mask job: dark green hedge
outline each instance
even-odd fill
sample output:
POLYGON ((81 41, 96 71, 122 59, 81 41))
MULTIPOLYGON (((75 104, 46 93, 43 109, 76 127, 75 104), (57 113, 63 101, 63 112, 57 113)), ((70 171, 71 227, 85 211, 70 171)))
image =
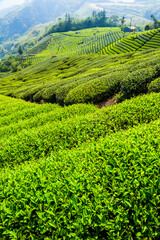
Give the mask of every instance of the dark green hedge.
POLYGON ((159 93, 160 91, 160 77, 156 79, 149 84, 148 88, 149 92, 154 92, 159 93))
POLYGON ((125 76, 127 76, 128 72, 126 71, 117 72, 119 71, 112 73, 102 77, 95 79, 94 80, 80 85, 70 91, 65 99, 65 104, 71 104, 79 102, 86 102, 84 103, 91 102, 96 103, 103 100, 111 97, 120 90, 120 83, 125 76))
POLYGON ((148 83, 149 83, 159 76, 160 76, 160 65, 156 65, 156 66, 138 70, 131 73, 125 78, 121 81, 121 92, 128 98, 142 93, 146 93, 148 90, 148 83))

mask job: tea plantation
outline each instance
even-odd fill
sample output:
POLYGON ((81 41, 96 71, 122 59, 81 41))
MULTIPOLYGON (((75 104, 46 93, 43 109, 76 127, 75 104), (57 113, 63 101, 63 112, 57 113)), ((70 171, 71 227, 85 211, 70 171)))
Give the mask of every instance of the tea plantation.
POLYGON ((97 103, 111 98, 118 94, 120 96, 120 101, 127 98, 151 91, 157 92, 158 85, 155 84, 155 88, 149 86, 160 77, 160 50, 147 50, 140 52, 133 52, 125 54, 106 56, 101 56, 93 54, 87 55, 77 55, 65 57, 49 58, 45 61, 33 65, 17 73, 12 74, 5 78, 0 78, 0 94, 37 102, 42 100, 46 102, 57 103, 61 105, 67 105, 77 103, 86 103, 90 102, 97 103))
POLYGON ((117 40, 123 38, 123 37, 129 35, 122 32, 121 32, 120 28, 116 27, 112 28, 108 27, 107 28, 101 27, 102 28, 98 27, 96 28, 84 29, 85 30, 76 31, 72 31, 60 33, 54 33, 44 38, 40 41, 27 52, 29 54, 38 54, 34 57, 27 57, 26 60, 30 60, 33 61, 38 58, 39 60, 44 58, 48 58, 48 56, 56 55, 57 56, 62 56, 78 54, 85 54, 96 53, 105 47, 117 40))
POLYGON ((110 28, 99 27, 95 28, 86 29, 78 31, 72 31, 60 33, 55 33, 43 38, 34 46, 28 50, 27 55, 29 54, 29 56, 24 58, 24 61, 29 61, 33 63, 37 63, 42 61, 52 56, 67 56, 89 54, 100 54, 105 55, 120 54, 135 51, 143 51, 149 49, 160 48, 160 29, 151 30, 144 33, 124 33, 120 28, 116 27, 110 28))
POLYGON ((156 29, 154 30, 148 31, 144 33, 134 34, 120 40, 116 41, 115 41, 111 44, 107 46, 99 52, 102 54, 116 54, 125 53, 133 51, 141 51, 154 48, 160 48, 160 29, 156 29))
POLYGON ((160 231, 159 206, 160 201, 159 174, 160 110, 160 93, 153 93, 149 95, 144 95, 107 108, 99 109, 92 105, 78 104, 66 107, 50 104, 39 105, 10 98, 0 95, 0 162, 1 168, 0 173, 0 233, 1 239, 158 239, 160 231))
POLYGON ((160 236, 160 180, 159 176, 160 162, 160 40, 159 29, 137 34, 126 36, 117 28, 97 28, 74 32, 60 33, 55 33, 43 39, 30 50, 29 54, 37 54, 33 56, 26 57, 24 61, 32 61, 32 65, 16 73, 9 72, 0 74, 0 240, 70 240, 97 240, 158 240, 160 236), (114 99, 114 106, 98 109, 99 104, 114 99))

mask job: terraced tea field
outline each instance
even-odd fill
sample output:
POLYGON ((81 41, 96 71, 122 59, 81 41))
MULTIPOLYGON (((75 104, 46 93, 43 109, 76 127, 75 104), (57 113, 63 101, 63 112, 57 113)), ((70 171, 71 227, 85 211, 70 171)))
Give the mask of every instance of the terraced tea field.
POLYGON ((52 34, 43 40, 43 39, 31 49, 30 49, 28 53, 33 54, 37 54, 36 57, 26 57, 25 60, 28 61, 28 60, 34 63, 39 62, 49 57, 54 56, 66 56, 97 53, 102 54, 118 54, 130 52, 135 51, 141 51, 154 48, 160 48, 160 29, 153 30, 143 33, 124 33, 118 28, 95 28, 93 29, 88 29, 77 31, 73 31, 61 33, 56 33, 52 34))
POLYGON ((47 59, 51 57, 64 56, 62 57, 90 54, 101 54, 99 55, 106 54, 104 55, 120 54, 135 51, 141 51, 148 50, 156 48, 160 48, 160 29, 153 30, 143 33, 125 33, 119 30, 121 28, 93 28, 77 31, 73 31, 61 33, 55 33, 48 36, 43 39, 39 42, 32 48, 28 52, 29 56, 25 56, 24 60, 33 64, 38 63, 47 59))
POLYGON ((61 105, 67 105, 77 103, 85 103, 89 102, 98 103, 116 96, 116 94, 119 94, 121 100, 143 93, 147 93, 149 91, 158 91, 158 86, 155 82, 155 87, 150 88, 151 81, 152 82, 160 77, 160 50, 148 50, 146 51, 129 53, 121 55, 101 56, 95 54, 83 55, 77 56, 77 55, 65 57, 50 58, 40 63, 31 66, 15 74, 9 75, 8 77, 0 79, 0 94, 6 95, 27 100, 38 102, 42 100, 46 102, 58 103, 61 105))
POLYGON ((65 33, 61 33, 53 34, 52 37, 51 43, 46 50, 41 53, 42 57, 44 55, 48 55, 48 53, 51 55, 61 56, 62 55, 67 55, 65 56, 74 55, 87 54, 96 53, 102 49, 115 41, 124 37, 126 35, 122 32, 118 31, 113 31, 114 29, 111 31, 107 28, 105 33, 103 34, 98 33, 102 31, 102 30, 99 31, 98 28, 92 37, 83 36, 81 32, 74 32, 74 34, 80 34, 80 36, 74 35, 73 36, 73 32, 65 33))
MULTIPOLYGON (((77 31, 73 31, 61 33, 55 33, 43 39, 27 52, 30 54, 37 54, 35 61, 42 61, 42 59, 46 59, 50 56, 64 56, 84 54, 96 53, 102 49, 103 48, 117 40, 122 38, 127 35, 120 31, 120 28, 115 28, 117 27, 111 28, 101 28, 97 27, 99 28, 94 28, 77 31)), ((32 57, 26 57, 25 59, 26 61, 30 60, 34 63, 34 56, 32 57)))
POLYGON ((135 51, 141 51, 149 49, 158 48, 160 48, 160 29, 156 29, 143 33, 136 34, 138 33, 136 33, 125 38, 114 42, 106 47, 100 51, 100 54, 118 54, 130 52, 135 51))
POLYGON ((92 105, 79 104, 66 107, 50 104, 39 105, 0 95, 0 183, 0 235, 1 239, 89 239, 126 239, 133 238, 140 239, 151 238, 158 239, 160 223, 158 213, 160 192, 158 174, 159 168, 160 118, 160 93, 141 96, 107 108, 99 109, 92 105))
POLYGON ((30 239, 34 240, 83 239, 105 240, 152 239, 158 240, 160 235, 160 219, 159 215, 160 197, 159 161, 160 157, 160 58, 159 42, 160 32, 157 30, 126 37, 119 30, 107 32, 102 27, 99 32, 98 28, 85 31, 55 34, 43 40, 31 50, 30 54, 39 52, 34 56, 26 57, 27 62, 31 60, 34 64, 16 73, 6 73, 0 75, 0 240, 23 240, 30 239), (97 104, 110 100, 121 103, 105 108, 99 109, 97 104))

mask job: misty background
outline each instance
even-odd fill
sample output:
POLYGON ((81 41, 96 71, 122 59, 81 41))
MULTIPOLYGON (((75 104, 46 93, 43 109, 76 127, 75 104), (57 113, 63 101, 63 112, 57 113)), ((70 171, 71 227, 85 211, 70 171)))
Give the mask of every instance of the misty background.
POLYGON ((72 16, 76 18, 83 18, 87 17, 91 15, 93 11, 99 11, 105 9, 107 14, 107 16, 116 15, 120 18, 124 15, 128 23, 131 19, 133 24, 144 24, 151 20, 150 16, 153 14, 159 19, 160 17, 160 0, 99 0, 101 1, 93 0, 29 0, 0 0, 0 45, 7 41, 14 41, 23 35, 29 32, 32 28, 41 24, 45 26, 49 24, 54 24, 59 18, 63 19, 66 13, 68 13, 72 16))

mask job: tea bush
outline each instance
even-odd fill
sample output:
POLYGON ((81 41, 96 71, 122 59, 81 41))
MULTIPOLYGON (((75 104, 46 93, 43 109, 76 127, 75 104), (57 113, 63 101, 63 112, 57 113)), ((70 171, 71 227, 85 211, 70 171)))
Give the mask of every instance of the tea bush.
POLYGON ((119 41, 118 39, 123 37, 123 33, 106 33, 106 27, 99 32, 95 29, 83 30, 77 34, 73 32, 58 34, 36 46, 33 51, 47 44, 47 48, 38 55, 31 57, 31 62, 39 62, 15 74, 7 74, 0 78, 0 118, 0 240, 27 239, 37 240, 64 239, 110 239, 128 240, 135 239, 153 239, 158 240, 160 235, 160 219, 159 215, 160 197, 159 170, 160 148, 160 93, 146 94, 109 107, 100 109, 92 104, 72 104, 82 102, 92 102, 96 103, 106 100, 116 94, 116 98, 120 101, 133 96, 154 91, 159 93, 160 59, 160 49, 150 50, 159 46, 159 30, 150 31, 142 34, 133 35, 119 41), (33 101, 58 103, 62 105, 74 105, 61 107, 56 104, 46 103, 42 105, 23 101, 22 99, 33 101), (102 54, 115 54, 109 56, 93 54, 105 46, 102 54), (118 41, 113 41, 115 36, 118 41), (140 52, 141 48, 146 50, 140 52))
POLYGON ((95 107, 92 108, 90 113, 90 106, 86 107, 82 105, 82 110, 78 110, 78 105, 76 111, 76 106, 66 107, 58 110, 53 113, 46 111, 46 116, 42 113, 35 116, 30 110, 24 111, 20 117, 26 120, 24 123, 19 122, 15 124, 12 123, 12 119, 18 114, 14 113, 10 118, 2 118, 0 132, 5 135, 0 140, 0 166, 12 165, 26 161, 34 160, 35 161, 41 157, 50 155, 52 152, 66 149, 70 149, 74 147, 79 146, 84 142, 98 139, 101 136, 105 136, 114 132, 116 132, 122 129, 126 129, 135 125, 152 121, 159 118, 159 109, 160 107, 159 94, 151 94, 153 95, 144 96, 113 106, 109 108, 95 111, 95 107), (33 119, 29 117, 29 121, 26 121, 27 111, 28 111, 29 116, 33 115, 33 119))
POLYGON ((134 72, 128 75, 126 78, 122 79, 121 84, 121 91, 127 97, 131 97, 142 93, 146 93, 148 89, 148 84, 156 78, 160 76, 160 65, 157 65, 151 68, 141 69, 134 72))
POLYGON ((80 85, 71 90, 70 91, 66 97, 64 101, 65 105, 70 104, 82 102, 92 102, 96 103, 111 97, 112 96, 120 90, 120 84, 122 80, 126 75, 127 77, 128 72, 126 71, 118 72, 117 70, 117 72, 106 75, 108 76, 98 78, 80 85))
POLYGON ((0 181, 0 200, 1 204, 0 213, 0 235, 2 239, 112 239, 158 239, 159 233, 160 221, 158 212, 159 208, 160 193, 159 174, 159 165, 160 151, 159 147, 160 137, 160 121, 158 120, 149 124, 143 124, 135 128, 117 133, 98 140, 94 140, 89 144, 83 144, 81 148, 64 151, 55 154, 47 159, 43 159, 19 166, 14 169, 6 168, 1 170, 0 181))
POLYGON ((151 30, 144 33, 136 33, 128 36, 117 41, 115 41, 111 44, 98 52, 101 54, 117 54, 135 51, 141 51, 148 50, 156 48, 160 48, 160 29, 153 29, 155 30, 151 30))
POLYGON ((149 84, 148 88, 149 92, 155 92, 159 93, 160 91, 160 77, 156 79, 149 84))
MULTIPOLYGON (((158 76, 153 74, 152 79, 145 80, 146 77, 145 72, 152 67, 155 69, 155 66, 159 64, 160 58, 159 50, 155 50, 149 51, 147 50, 143 52, 134 52, 123 54, 110 56, 90 55, 70 56, 66 57, 50 58, 45 61, 29 67, 16 74, 9 75, 8 77, 0 79, 0 94, 6 95, 30 101, 40 102, 42 100, 46 102, 56 103, 56 102, 62 105, 80 102, 93 102, 95 103, 109 99, 115 94, 120 91, 122 86, 123 91, 127 91, 128 95, 140 94, 148 91, 148 85, 151 80, 155 80, 158 76), (136 83, 133 83, 138 87, 134 90, 130 90, 130 87, 127 79, 135 75, 136 83), (133 93, 129 93, 129 91, 133 91, 133 93), (135 90, 138 93, 134 93, 135 90)), ((151 68, 150 74, 154 71, 151 68)))

